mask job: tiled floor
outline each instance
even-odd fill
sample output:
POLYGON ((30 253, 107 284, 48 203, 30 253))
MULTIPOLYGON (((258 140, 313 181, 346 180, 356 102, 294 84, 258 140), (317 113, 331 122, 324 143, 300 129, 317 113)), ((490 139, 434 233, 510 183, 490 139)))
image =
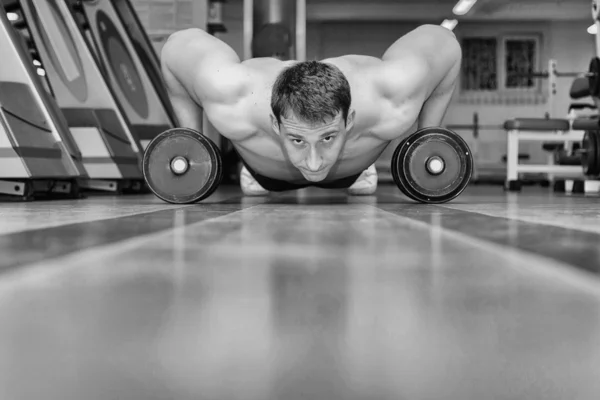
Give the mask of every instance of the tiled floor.
POLYGON ((222 399, 226 400, 369 399, 449 400, 491 399, 598 400, 600 394, 600 197, 556 196, 546 190, 527 188, 520 194, 507 194, 499 187, 474 187, 450 204, 436 206, 415 204, 402 197, 396 188, 383 186, 375 197, 351 198, 337 191, 308 190, 264 198, 242 198, 236 189, 224 188, 205 202, 191 206, 171 206, 153 197, 92 197, 78 201, 0 204, 0 399, 104 400, 109 399, 222 399))

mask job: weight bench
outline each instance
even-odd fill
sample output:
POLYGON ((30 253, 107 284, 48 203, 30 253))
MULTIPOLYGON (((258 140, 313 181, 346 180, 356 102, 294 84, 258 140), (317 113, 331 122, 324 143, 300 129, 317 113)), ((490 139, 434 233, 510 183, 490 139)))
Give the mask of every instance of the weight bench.
POLYGON ((567 119, 517 118, 516 119, 508 120, 504 123, 504 128, 507 132, 507 173, 505 185, 506 189, 512 191, 518 191, 522 188, 519 179, 519 173, 542 173, 547 175, 551 181, 555 175, 582 176, 582 167, 570 165, 554 165, 553 158, 549 164, 541 165, 519 164, 519 142, 524 141, 551 142, 557 144, 574 141, 581 141, 583 138, 583 131, 571 131, 571 122, 567 119))

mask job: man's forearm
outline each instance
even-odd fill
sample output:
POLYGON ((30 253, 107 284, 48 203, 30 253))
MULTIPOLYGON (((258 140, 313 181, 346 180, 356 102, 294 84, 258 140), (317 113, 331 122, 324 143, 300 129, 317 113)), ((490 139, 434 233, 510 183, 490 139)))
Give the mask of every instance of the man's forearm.
POLYGON ((182 98, 178 96, 171 96, 171 100, 178 122, 179 127, 183 127, 195 130, 202 133, 203 121, 203 110, 190 98, 182 98))
POLYGON ((418 129, 429 127, 436 127, 441 125, 451 102, 453 90, 439 95, 434 94, 424 103, 419 116, 418 129))
POLYGON ((419 118, 419 129, 434 126, 440 126, 444 118, 452 100, 461 66, 460 61, 457 61, 452 67, 441 82, 437 86, 423 105, 419 118))
POLYGON ((162 72, 168 94, 176 116, 179 127, 183 127, 193 129, 198 131, 202 131, 202 109, 191 97, 187 90, 178 80, 166 65, 163 64, 162 72))

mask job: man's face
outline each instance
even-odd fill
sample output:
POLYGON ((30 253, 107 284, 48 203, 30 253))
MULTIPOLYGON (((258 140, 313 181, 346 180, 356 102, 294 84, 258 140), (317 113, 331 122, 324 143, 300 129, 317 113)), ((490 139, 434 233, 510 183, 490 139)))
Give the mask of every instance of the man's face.
MULTIPOLYGON (((324 180, 337 161, 343 147, 348 132, 352 126, 351 122, 347 124, 340 112, 335 118, 328 119, 323 123, 312 124, 301 121, 294 117, 283 118, 280 125, 274 118, 274 128, 281 138, 285 150, 291 163, 297 168, 308 181, 317 182, 324 180)), ((348 117, 348 122, 353 120, 353 115, 348 117)))

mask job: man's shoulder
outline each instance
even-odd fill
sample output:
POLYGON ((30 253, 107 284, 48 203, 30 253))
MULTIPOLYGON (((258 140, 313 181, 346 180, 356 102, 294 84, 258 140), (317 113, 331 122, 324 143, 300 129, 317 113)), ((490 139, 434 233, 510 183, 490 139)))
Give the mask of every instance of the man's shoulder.
POLYGON ((385 98, 397 98, 398 94, 402 92, 403 96, 414 97, 428 86, 428 78, 430 69, 428 60, 417 54, 408 54, 404 57, 390 61, 383 62, 377 74, 375 83, 378 89, 385 98))
POLYGON ((345 68, 359 69, 364 68, 371 68, 381 64, 382 60, 379 58, 371 56, 350 54, 333 58, 329 58, 321 60, 321 62, 328 63, 334 65, 343 70, 345 68))

